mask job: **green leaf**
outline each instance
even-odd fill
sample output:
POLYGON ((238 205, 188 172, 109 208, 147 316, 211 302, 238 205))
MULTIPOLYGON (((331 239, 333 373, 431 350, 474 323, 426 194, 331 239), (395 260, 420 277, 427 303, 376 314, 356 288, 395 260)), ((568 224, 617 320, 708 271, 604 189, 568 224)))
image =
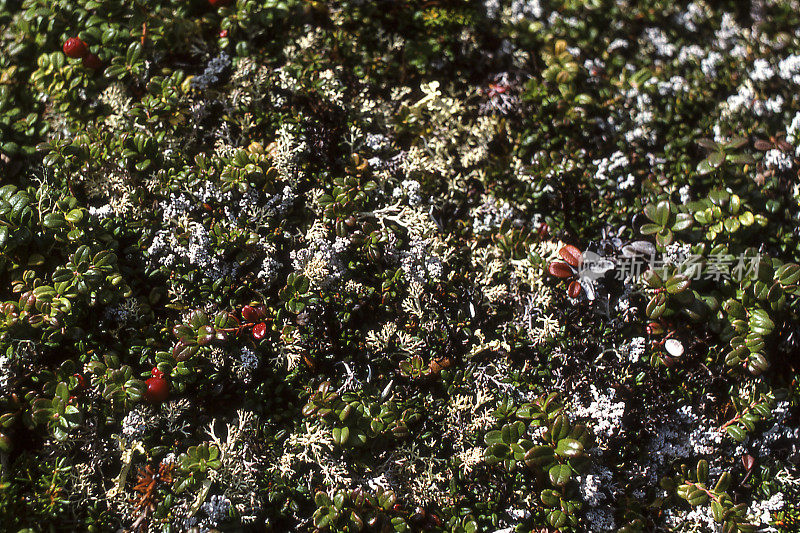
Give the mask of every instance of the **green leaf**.
POLYGON ((525 465, 534 470, 550 465, 554 461, 555 455, 555 451, 550 446, 535 446, 528 450, 524 457, 525 465))
POLYGON ((709 468, 708 462, 704 459, 698 461, 696 469, 697 479, 700 483, 704 483, 708 480, 709 468))
POLYGON ((663 292, 655 295, 651 298, 646 306, 646 313, 649 318, 653 320, 657 320, 663 314, 666 309, 666 305, 667 299, 663 292))
POLYGON ((707 138, 701 138, 697 140, 697 144, 702 147, 709 151, 719 151, 720 148, 718 143, 717 143, 711 139, 707 138))
POLYGON ((337 428, 332 429, 332 436, 335 443, 340 446, 344 446, 347 442, 349 438, 350 432, 348 427, 337 428))
POLYGON ((708 158, 701 160, 698 164, 696 168, 697 172, 701 175, 706 175, 714 171, 715 169, 708 158))
POLYGON ((677 294, 682 292, 689 288, 690 282, 689 278, 685 275, 681 274, 677 274, 667 279, 665 283, 665 287, 668 293, 673 294, 677 294))
POLYGON ((751 353, 748 359, 747 369, 751 374, 755 375, 759 375, 766 371, 770 366, 768 361, 763 354, 757 352, 755 353, 751 353))
POLYGON ((748 226, 752 225, 755 221, 752 211, 746 211, 742 213, 738 216, 739 222, 744 226, 748 226))
POLYGON ((315 513, 313 518, 314 526, 321 530, 327 528, 331 522, 331 518, 326 509, 323 513, 318 513, 320 514, 315 513))
POLYGON ((57 386, 55 395, 59 398, 65 402, 69 399, 69 390, 67 386, 64 382, 59 382, 57 386))
POLYGON ((726 191, 721 189, 714 189, 709 193, 708 197, 714 205, 719 206, 724 206, 728 201, 731 194, 726 191))
POLYGON ((726 159, 729 162, 735 165, 754 164, 755 160, 751 155, 747 154, 727 154, 726 159))
POLYGON ((693 223, 693 218, 691 214, 685 213, 680 213, 676 215, 676 220, 673 224, 671 228, 673 232, 683 231, 691 227, 693 223))
POLYGON ((694 489, 689 492, 687 500, 690 505, 695 506, 701 505, 707 502, 709 497, 705 491, 698 489, 694 489))
POLYGON ((318 491, 315 495, 314 500, 315 504, 319 507, 323 507, 331 505, 331 501, 329 497, 326 493, 322 491, 318 491))
POLYGON ((583 444, 577 440, 569 438, 564 438, 558 441, 556 449, 557 454, 563 457, 576 457, 583 454, 584 450, 583 444))
POLYGON ((745 340, 745 344, 748 350, 752 353, 759 352, 763 350, 765 346, 765 342, 763 336, 756 333, 749 333, 745 340))
POLYGON ((562 439, 568 435, 571 428, 570 422, 568 418, 564 415, 558 415, 553 421, 553 423, 550 429, 554 443, 561 439, 562 439))
POLYGON ((558 529, 565 525, 567 521, 567 515, 560 510, 553 510, 548 513, 547 518, 550 525, 555 528, 558 529))
POLYGON ((800 265, 792 263, 782 265, 777 271, 776 275, 781 285, 785 286, 797 284, 800 279, 800 265))
POLYGON ((333 502, 334 506, 337 510, 341 510, 344 506, 346 499, 344 492, 337 492, 334 496, 333 502))
POLYGON ((649 235, 658 233, 662 228, 655 224, 647 223, 642 225, 640 232, 644 235, 649 235))
POLYGON ((656 218, 656 204, 655 204, 649 203, 651 204, 647 204, 644 208, 644 213, 647 218, 652 221, 655 222, 656 218))
POLYGON ((58 441, 62 441, 66 439, 68 435, 67 431, 66 431, 59 426, 53 426, 52 429, 53 433, 53 437, 58 441))
POLYGON ((128 48, 126 54, 126 62, 128 65, 132 65, 137 62, 140 58, 142 54, 142 47, 140 43, 135 40, 128 48))
POLYGON ((487 454, 501 459, 508 457, 511 452, 511 449, 509 445, 501 442, 502 443, 498 443, 490 445, 486 451, 487 454))
POLYGON ((735 318, 742 319, 746 317, 746 312, 744 307, 739 301, 732 299, 727 299, 723 305, 723 308, 727 314, 735 318))
POLYGON ((502 441, 507 444, 510 444, 517 441, 519 437, 516 426, 512 424, 505 424, 501 429, 502 441))
POLYGON ((642 278, 648 285, 650 288, 654 289, 663 288, 663 280, 653 269, 649 269, 643 274, 642 278))
POLYGON ((661 200, 657 205, 655 211, 655 216, 654 223, 662 227, 663 228, 667 226, 672 209, 672 206, 668 200, 661 200))
POLYGON ((746 432, 739 426, 734 424, 726 427, 726 431, 732 438, 738 442, 743 442, 746 436, 746 432))
POLYGON ((66 222, 63 214, 59 213, 49 213, 44 216, 43 223, 43 227, 50 229, 56 229, 66 227, 66 222))
POLYGON ((720 167, 723 163, 725 159, 724 153, 719 151, 715 151, 708 155, 707 159, 708 163, 712 168, 716 169, 720 167))
POLYGON ((775 327, 774 323, 764 309, 756 309, 751 314, 749 322, 751 329, 755 332, 761 334, 769 334, 775 327))
POLYGON ((731 475, 727 472, 723 472, 720 477, 714 489, 715 492, 721 493, 726 491, 730 487, 731 481, 731 475))
POLYGON ((550 480, 554 485, 559 486, 565 486, 569 482, 571 475, 571 468, 567 465, 555 465, 549 469, 548 473, 550 480))
POLYGON ((484 438, 485 445, 490 445, 504 442, 503 441, 502 435, 499 430, 492 430, 487 433, 484 438))
POLYGON ((663 247, 668 245, 672 243, 673 239, 673 234, 671 230, 667 229, 656 234, 656 241, 658 245, 663 247))
POLYGON ((545 489, 541 492, 540 497, 541 501, 548 507, 554 507, 558 506, 560 501, 560 497, 559 493, 554 490, 550 489, 545 489))
POLYGON ((72 224, 77 224, 83 219, 84 215, 84 211, 81 209, 73 209, 66 214, 65 219, 72 224))
POLYGON ((738 231, 740 227, 740 223, 738 218, 727 218, 724 222, 724 227, 728 233, 734 233, 738 231))

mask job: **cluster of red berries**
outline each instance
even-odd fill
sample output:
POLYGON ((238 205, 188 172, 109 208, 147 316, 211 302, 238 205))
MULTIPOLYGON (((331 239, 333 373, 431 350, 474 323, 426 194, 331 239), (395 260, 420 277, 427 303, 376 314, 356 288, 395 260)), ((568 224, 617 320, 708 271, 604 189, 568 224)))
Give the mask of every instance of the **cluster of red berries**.
POLYGON ((264 321, 267 315, 267 308, 263 305, 254 306, 246 305, 242 308, 241 312, 243 319, 247 322, 253 324, 251 332, 252 335, 255 340, 261 340, 266 336, 267 330, 267 325, 264 321))
POLYGON ((84 67, 96 70, 102 68, 102 62, 97 55, 89 52, 88 47, 84 41, 77 37, 73 37, 66 40, 63 45, 63 50, 64 54, 71 58, 78 59, 82 59, 82 63, 84 67))

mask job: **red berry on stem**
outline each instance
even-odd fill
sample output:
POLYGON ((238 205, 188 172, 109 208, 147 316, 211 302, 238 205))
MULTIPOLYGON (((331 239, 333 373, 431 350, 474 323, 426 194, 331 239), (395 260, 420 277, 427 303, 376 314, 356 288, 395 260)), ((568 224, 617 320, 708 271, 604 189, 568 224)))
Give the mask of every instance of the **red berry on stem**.
POLYGON ((161 403, 167 400, 169 396, 170 387, 168 382, 162 377, 153 376, 146 381, 147 388, 144 394, 144 398, 151 403, 161 403))
POLYGON ((157 366, 156 366, 151 369, 151 374, 153 377, 164 378, 164 374, 163 372, 159 370, 157 366))
POLYGON ((83 58, 88 53, 88 49, 86 43, 77 37, 68 38, 65 42, 63 46, 63 51, 68 57, 73 58, 83 58))
POLYGON ((254 339, 258 340, 262 340, 266 336, 267 328, 266 323, 262 322, 255 325, 252 330, 252 335, 254 339))
POLYGON ((248 322, 255 322, 259 319, 258 313, 255 308, 249 305, 245 305, 241 311, 242 317, 248 322))
POLYGON ((90 69, 94 70, 98 70, 102 68, 103 64, 97 55, 90 53, 83 57, 82 62, 83 66, 90 69))

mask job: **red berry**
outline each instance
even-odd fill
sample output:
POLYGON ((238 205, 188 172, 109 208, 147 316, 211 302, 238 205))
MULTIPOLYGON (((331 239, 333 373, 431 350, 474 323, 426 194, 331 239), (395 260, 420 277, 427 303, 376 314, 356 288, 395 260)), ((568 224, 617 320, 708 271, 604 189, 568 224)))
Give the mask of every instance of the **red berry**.
POLYGON ((254 339, 258 340, 262 340, 266 336, 267 328, 266 323, 262 322, 255 325, 252 330, 252 335, 254 339))
POLYGON ((85 390, 87 388, 86 381, 83 375, 77 373, 73 375, 77 378, 78 383, 77 387, 81 390, 85 390))
POLYGON ((228 35, 228 30, 221 30, 219 33, 219 37, 222 38, 226 38, 228 35))
POLYGON ((154 376, 146 380, 147 389, 144 394, 144 398, 151 403, 161 403, 167 400, 169 396, 170 387, 168 382, 162 377, 158 377, 154 376))
POLYGON ((249 305, 245 305, 241 311, 242 317, 248 322, 256 322, 259 318, 258 313, 255 308, 249 305))
POLYGON ((90 69, 94 70, 98 70, 102 68, 103 64, 99 57, 93 53, 89 53, 83 57, 82 62, 83 66, 90 69))
POLYGON ((63 46, 63 51, 68 57, 73 58, 83 58, 88 53, 88 49, 86 43, 77 37, 72 37, 65 42, 63 46))
POLYGON ((164 373, 158 369, 157 365, 156 367, 151 368, 151 374, 153 377, 164 378, 164 373))
POLYGON ((230 4, 232 0, 208 0, 210 5, 217 8, 226 6, 230 4))

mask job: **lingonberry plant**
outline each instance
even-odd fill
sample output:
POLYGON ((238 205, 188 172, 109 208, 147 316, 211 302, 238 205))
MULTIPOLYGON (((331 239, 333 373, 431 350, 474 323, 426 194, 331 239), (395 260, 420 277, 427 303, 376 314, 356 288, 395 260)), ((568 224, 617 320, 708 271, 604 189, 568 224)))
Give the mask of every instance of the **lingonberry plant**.
POLYGON ((0 531, 397 531, 502 532, 797 531, 800 526, 800 389, 800 184, 800 11, 795 1, 425 0, 207 0, 0 0, 0 531))

